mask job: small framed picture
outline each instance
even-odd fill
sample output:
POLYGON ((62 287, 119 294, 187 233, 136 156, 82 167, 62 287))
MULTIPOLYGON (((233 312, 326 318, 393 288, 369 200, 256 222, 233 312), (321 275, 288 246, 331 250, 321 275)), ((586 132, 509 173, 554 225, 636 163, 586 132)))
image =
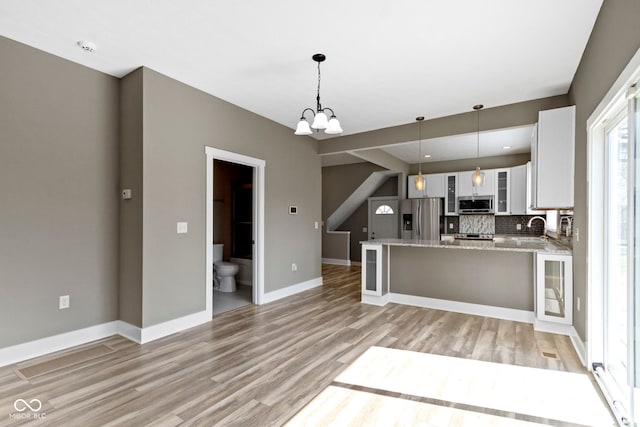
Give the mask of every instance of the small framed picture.
POLYGON ((297 206, 290 205, 288 209, 289 209, 289 214, 294 215, 298 213, 298 209, 297 206))

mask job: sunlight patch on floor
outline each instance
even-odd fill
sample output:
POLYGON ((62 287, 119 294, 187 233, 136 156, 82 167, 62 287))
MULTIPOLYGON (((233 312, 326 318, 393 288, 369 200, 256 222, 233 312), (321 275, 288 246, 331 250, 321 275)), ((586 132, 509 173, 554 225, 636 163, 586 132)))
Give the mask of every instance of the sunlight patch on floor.
POLYGON ((592 426, 613 426, 614 422, 587 374, 574 373, 525 367, 378 347, 371 347, 353 363, 325 390, 291 420, 289 425, 328 425, 322 422, 334 420, 335 425, 437 425, 471 425, 478 426, 525 425, 554 424, 570 423, 592 426))

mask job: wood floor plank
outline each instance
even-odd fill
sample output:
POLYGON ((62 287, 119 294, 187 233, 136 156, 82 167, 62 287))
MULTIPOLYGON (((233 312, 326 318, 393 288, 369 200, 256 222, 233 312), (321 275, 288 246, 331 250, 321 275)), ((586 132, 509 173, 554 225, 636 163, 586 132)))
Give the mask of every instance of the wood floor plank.
MULTIPOLYGON (((323 286, 261 306, 249 305, 217 316, 209 323, 140 346, 118 335, 89 345, 106 345, 115 351, 87 360, 79 360, 71 366, 44 373, 27 381, 18 377, 14 369, 54 358, 56 354, 0 369, 0 425, 20 425, 27 422, 10 421, 9 416, 15 398, 41 398, 47 417, 47 425, 151 425, 158 426, 197 425, 279 426, 284 424, 331 383, 347 367, 372 346, 386 347, 526 366, 585 373, 568 337, 535 332, 532 325, 457 313, 392 304, 381 307, 360 304, 360 267, 323 265, 323 286), (543 357, 542 350, 553 352, 558 358, 543 357)), ((75 349, 69 349, 59 354, 73 353, 75 349)))

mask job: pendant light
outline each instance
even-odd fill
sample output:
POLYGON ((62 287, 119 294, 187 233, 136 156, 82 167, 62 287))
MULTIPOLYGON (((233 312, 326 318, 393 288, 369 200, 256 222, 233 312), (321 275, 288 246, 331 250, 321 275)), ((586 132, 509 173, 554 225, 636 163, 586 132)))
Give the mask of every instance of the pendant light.
POLYGON ((339 134, 343 132, 341 126, 332 109, 327 107, 323 108, 320 101, 320 84, 321 80, 320 67, 321 62, 326 61, 326 56, 323 54, 313 54, 312 59, 317 62, 318 74, 318 78, 317 95, 316 99, 317 103, 315 112, 312 108, 305 108, 302 113, 294 133, 297 135, 311 135, 312 131, 311 128, 318 130, 323 130, 328 134, 339 134), (304 115, 309 110, 314 116, 313 122, 310 127, 304 115), (329 111, 331 115, 328 119, 325 110, 329 111))
MULTIPOLYGON (((474 187, 478 187, 483 185, 484 179, 484 175, 481 171, 479 166, 477 166, 476 169, 472 175, 472 183, 474 187)), ((480 126, 479 117, 480 111, 483 107, 482 103, 474 106, 473 105, 473 109, 477 111, 477 159, 479 159, 479 152, 480 126)))
POLYGON ((417 177, 415 178, 414 183, 416 190, 423 191, 425 186, 425 182, 424 178, 421 173, 421 161, 422 157, 421 152, 421 124, 424 119, 424 116, 420 116, 415 118, 418 123, 419 143, 419 172, 417 177))

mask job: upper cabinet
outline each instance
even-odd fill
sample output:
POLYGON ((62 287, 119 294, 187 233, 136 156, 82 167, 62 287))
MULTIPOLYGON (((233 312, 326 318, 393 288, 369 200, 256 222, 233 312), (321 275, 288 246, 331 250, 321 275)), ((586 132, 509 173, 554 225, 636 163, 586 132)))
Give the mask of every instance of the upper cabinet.
POLYGON ((522 165, 510 168, 510 210, 512 215, 525 215, 527 212, 527 165, 522 165))
POLYGON ((425 198, 432 197, 443 198, 445 197, 444 174, 428 174, 423 176, 425 180, 425 185, 424 189, 420 191, 415 188, 415 180, 418 175, 412 175, 408 176, 407 188, 408 198, 425 198))
POLYGON ((574 204, 574 158, 575 136, 575 106, 539 111, 539 119, 532 135, 531 150, 531 195, 533 207, 550 209, 557 208, 572 208, 574 204))
POLYGON ((444 174, 445 186, 445 216, 457 216, 457 196, 458 192, 457 185, 458 173, 456 172, 444 174))
POLYGON ((482 186, 475 186, 472 182, 473 171, 458 172, 458 181, 457 186, 458 192, 457 197, 462 197, 478 195, 495 195, 495 169, 489 169, 487 170, 480 170, 484 177, 482 186))
POLYGON ((504 169, 496 169, 494 173, 495 175, 495 191, 494 195, 495 205, 495 215, 512 215, 511 204, 511 184, 510 180, 511 176, 511 168, 506 168, 504 169))

